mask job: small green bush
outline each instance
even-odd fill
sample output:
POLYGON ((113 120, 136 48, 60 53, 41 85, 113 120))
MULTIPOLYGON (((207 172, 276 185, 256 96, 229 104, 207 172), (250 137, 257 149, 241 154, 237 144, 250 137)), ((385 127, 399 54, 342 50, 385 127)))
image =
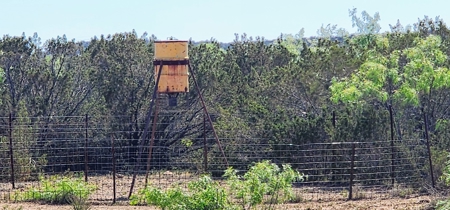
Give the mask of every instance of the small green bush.
MULTIPOLYGON (((443 173, 441 177, 440 176, 440 181, 442 181, 445 185, 450 186, 450 156, 448 156, 448 159, 443 170, 443 173)), ((440 210, 445 210, 450 209, 450 200, 446 199, 448 200, 441 200, 436 203, 435 209, 440 210)))
POLYGON ((448 156, 447 159, 448 159, 443 170, 442 175, 440 178, 440 181, 443 181, 445 185, 450 186, 450 156, 448 156))
POLYGON ((188 188, 191 195, 188 200, 189 209, 225 209, 230 207, 227 196, 227 194, 224 189, 220 186, 218 182, 213 181, 210 176, 203 176, 197 181, 188 183, 188 188))
POLYGON ((438 200, 434 209, 439 210, 446 210, 450 209, 450 204, 449 200, 439 200, 439 202, 438 200))
POLYGON ((182 190, 178 187, 168 189, 165 191, 152 187, 148 187, 141 190, 137 194, 130 197, 130 205, 140 205, 144 204, 149 205, 154 205, 159 207, 163 209, 184 209, 186 205, 185 203, 186 197, 182 190))
POLYGON ((17 201, 37 201, 45 203, 54 204, 68 204, 75 199, 86 200, 97 188, 96 186, 84 182, 82 174, 75 176, 71 175, 67 176, 51 176, 47 178, 40 176, 40 187, 32 187, 22 192, 16 192, 13 198, 17 201))
POLYGON ((219 209, 228 209, 232 208, 227 198, 227 195, 224 189, 220 187, 219 183, 214 181, 208 176, 204 176, 195 181, 189 182, 188 185, 187 192, 184 192, 178 185, 165 191, 156 188, 150 187, 145 188, 139 191, 137 195, 130 196, 130 205, 137 205, 144 204, 157 206, 163 209, 180 210, 199 210, 206 209, 210 210, 219 209))
POLYGON ((267 203, 273 204, 276 203, 283 203, 291 200, 295 197, 292 190, 292 183, 296 181, 303 181, 304 176, 298 172, 292 169, 290 165, 283 165, 281 170, 277 165, 267 160, 257 163, 251 167, 249 171, 242 176, 237 175, 237 171, 232 168, 228 168, 225 173, 224 177, 226 177, 231 190, 237 199, 240 200, 240 204, 245 210, 258 204, 267 203))
POLYGON ((154 205, 164 209, 202 210, 227 209, 240 209, 230 201, 238 199, 240 206, 244 209, 248 209, 259 204, 268 203, 272 204, 281 203, 300 199, 294 195, 292 188, 292 183, 296 181, 302 181, 304 176, 292 169, 290 165, 283 165, 281 170, 276 164, 270 163, 270 161, 263 161, 251 167, 249 171, 242 176, 237 175, 237 171, 232 168, 226 169, 224 177, 227 177, 227 187, 220 186, 218 182, 212 180, 210 176, 203 176, 197 180, 188 183, 187 189, 184 190, 178 186, 174 186, 164 191, 160 189, 152 187, 148 187, 140 190, 137 194, 130 197, 130 205, 154 205), (234 197, 229 198, 226 189, 233 193, 234 197))
POLYGON ((69 197, 68 201, 72 207, 73 210, 90 210, 92 206, 90 202, 88 202, 88 198, 74 197, 69 197))

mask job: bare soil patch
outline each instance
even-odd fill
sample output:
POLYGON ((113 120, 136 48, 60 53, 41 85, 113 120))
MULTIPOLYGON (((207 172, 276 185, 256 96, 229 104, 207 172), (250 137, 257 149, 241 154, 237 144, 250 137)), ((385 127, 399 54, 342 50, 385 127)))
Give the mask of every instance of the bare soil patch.
MULTIPOLYGON (((379 210, 402 209, 406 210, 427 209, 432 203, 434 198, 429 196, 421 196, 417 197, 404 199, 400 198, 382 199, 367 199, 352 201, 309 201, 293 204, 285 204, 272 206, 276 209, 282 210, 287 209, 298 210, 296 209, 327 210, 351 210, 355 209, 362 210, 379 210)), ((22 208, 28 210, 68 210, 72 209, 70 205, 43 205, 32 203, 0 203, 0 209, 14 210, 22 208)), ((160 209, 153 206, 135 206, 113 205, 93 205, 92 210, 107 210, 105 209, 116 210, 151 209, 160 209)))

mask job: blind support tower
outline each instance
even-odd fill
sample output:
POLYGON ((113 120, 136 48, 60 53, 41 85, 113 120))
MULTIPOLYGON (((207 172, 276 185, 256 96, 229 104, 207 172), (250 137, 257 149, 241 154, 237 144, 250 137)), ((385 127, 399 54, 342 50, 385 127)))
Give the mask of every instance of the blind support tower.
MULTIPOLYGON (((142 157, 143 150, 148 134, 149 126, 151 123, 151 119, 153 112, 153 106, 158 106, 158 103, 154 104, 159 94, 167 94, 168 98, 169 106, 177 106, 177 96, 181 93, 189 93, 189 76, 191 76, 199 97, 206 119, 208 120, 216 141, 218 147, 222 154, 225 163, 228 167, 228 162, 222 148, 206 106, 200 89, 189 61, 188 52, 189 41, 168 40, 166 41, 155 41, 154 44, 155 48, 153 66, 154 64, 155 85, 148 113, 147 114, 144 130, 141 137, 140 145, 134 169, 129 195, 128 198, 132 195, 136 177, 140 167, 142 166, 140 162, 142 157)), ((149 155, 147 161, 147 170, 150 168, 151 158, 154 141, 154 135, 158 112, 155 111, 152 127, 153 127, 149 147, 149 155)))

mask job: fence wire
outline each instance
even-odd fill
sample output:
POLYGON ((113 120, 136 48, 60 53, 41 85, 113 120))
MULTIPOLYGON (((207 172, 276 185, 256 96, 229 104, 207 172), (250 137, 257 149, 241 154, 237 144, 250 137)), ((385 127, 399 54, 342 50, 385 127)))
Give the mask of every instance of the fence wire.
POLYGON ((134 192, 144 187, 146 182, 163 188, 175 183, 186 183, 207 172, 220 181, 224 171, 229 166, 238 169, 240 173, 245 173, 253 163, 264 160, 268 160, 279 165, 288 164, 305 175, 305 180, 293 184, 296 192, 303 200, 345 200, 349 198, 370 198, 374 197, 399 196, 417 191, 425 183, 429 182, 429 165, 425 141, 421 139, 385 140, 366 142, 359 140, 344 142, 310 143, 301 145, 257 143, 258 142, 269 142, 265 139, 233 138, 219 139, 225 154, 224 158, 215 140, 207 131, 203 131, 201 125, 192 128, 198 131, 190 133, 184 125, 161 122, 157 124, 151 155, 149 155, 151 134, 144 143, 144 148, 140 148, 140 129, 145 125, 132 122, 127 118, 106 123, 101 123, 85 116, 73 117, 31 118, 0 118, 0 199, 9 200, 15 190, 23 190, 32 186, 40 186, 39 176, 64 175, 78 172, 90 183, 95 184, 98 188, 91 197, 92 201, 101 202, 126 201, 133 173, 138 174, 134 192), (169 126, 170 131, 157 129, 169 126), (177 135, 180 131, 185 135, 177 135), (140 150, 142 154, 138 160, 140 150))

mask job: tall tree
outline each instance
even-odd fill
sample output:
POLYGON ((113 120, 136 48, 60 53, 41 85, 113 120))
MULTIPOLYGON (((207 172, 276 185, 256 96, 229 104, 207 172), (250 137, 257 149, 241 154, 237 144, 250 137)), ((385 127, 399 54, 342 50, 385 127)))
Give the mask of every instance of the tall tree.
POLYGON ((153 81, 152 77, 153 71, 153 46, 153 42, 146 43, 145 39, 139 39, 135 32, 110 35, 106 37, 102 35, 100 39, 94 38, 86 49, 86 53, 89 55, 88 59, 92 66, 92 72, 89 78, 90 82, 95 85, 95 90, 93 94, 96 96, 96 100, 100 102, 93 110, 92 117, 101 123, 107 125, 111 131, 121 131, 116 138, 124 138, 130 141, 122 142, 131 148, 128 159, 136 157, 136 154, 143 129, 148 106, 151 95, 153 81))
MULTIPOLYGON (((4 75, 4 72, 2 68, 0 68, 0 92, 3 92, 4 75)), ((0 106, 2 102, 2 98, 0 98, 0 106)), ((0 52, 1 54, 1 50, 0 52)))
POLYGON ((28 70, 26 67, 27 64, 31 63, 35 60, 38 53, 35 46, 25 37, 17 37, 5 36, 0 41, 0 67, 4 71, 5 83, 2 94, 4 104, 1 112, 10 112, 15 113, 17 110, 19 102, 29 90, 28 86, 33 82, 28 80, 28 70))
POLYGON ((340 37, 344 37, 349 35, 349 32, 343 28, 337 28, 337 25, 333 25, 329 24, 324 27, 323 23, 322 25, 317 31, 317 35, 322 38, 340 37))
MULTIPOLYGON (((380 52, 389 47, 388 38, 378 37, 377 42, 378 50, 372 50, 368 51, 368 58, 361 66, 351 77, 340 80, 334 79, 331 87, 332 101, 336 102, 341 101, 352 104, 368 103, 374 105, 379 104, 387 108, 390 105, 404 106, 409 105, 423 107, 429 113, 440 99, 436 98, 435 91, 444 88, 448 88, 450 84, 450 80, 448 69, 442 65, 447 57, 439 48, 441 42, 439 37, 435 36, 430 36, 424 39, 418 37, 415 41, 415 46, 402 50, 396 50, 384 57, 380 52), (407 63, 400 67, 401 59, 407 59, 407 63)), ((439 106, 445 105, 440 103, 439 106)))
POLYGON ((352 25, 353 27, 357 26, 357 33, 366 35, 369 34, 377 34, 380 32, 381 28, 380 24, 378 23, 381 19, 379 13, 377 12, 372 16, 367 12, 365 11, 361 12, 361 17, 357 17, 357 8, 352 8, 354 9, 349 10, 349 15, 352 19, 352 25))
POLYGON ((29 97, 29 103, 32 110, 33 116, 41 116, 45 117, 56 116, 64 116, 83 115, 86 110, 84 106, 90 98, 94 84, 89 82, 89 76, 92 70, 89 63, 86 61, 82 44, 74 41, 69 41, 63 37, 58 37, 55 39, 48 40, 44 45, 42 56, 37 66, 28 66, 29 78, 33 82, 30 87, 30 93, 33 97, 29 97))

